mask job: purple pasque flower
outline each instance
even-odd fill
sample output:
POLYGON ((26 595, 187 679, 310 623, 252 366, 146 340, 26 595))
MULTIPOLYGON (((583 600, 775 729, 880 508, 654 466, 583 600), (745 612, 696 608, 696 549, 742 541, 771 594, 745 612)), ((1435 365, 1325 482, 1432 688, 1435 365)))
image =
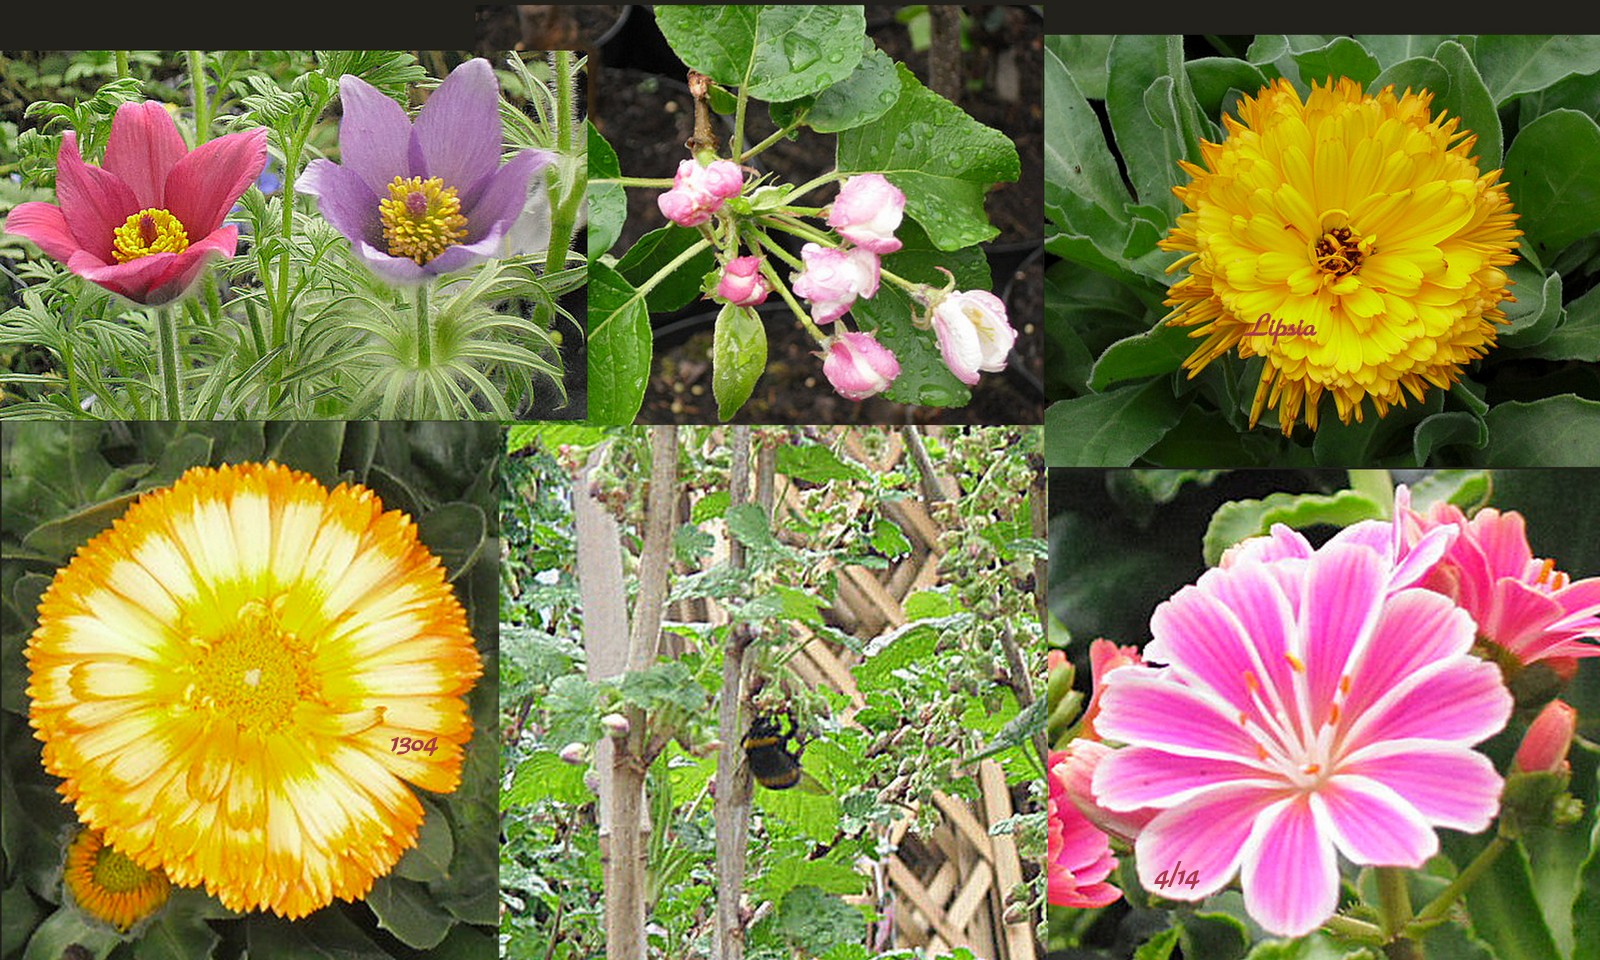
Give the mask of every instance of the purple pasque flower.
POLYGON ((1239 876, 1248 913, 1274 935, 1299 936, 1314 930, 1336 911, 1340 891, 1339 855, 1358 865, 1419 867, 1439 850, 1436 827, 1482 832, 1497 814, 1503 782, 1488 758, 1471 747, 1503 729, 1513 705, 1496 666, 1471 654, 1476 632, 1472 617, 1447 598, 1421 587, 1393 588, 1395 566, 1385 553, 1359 543, 1341 541, 1311 553, 1263 562, 1246 556, 1210 571, 1155 609, 1143 665, 1124 666, 1108 673, 1096 730, 1108 740, 1125 744, 1100 760, 1092 776, 1093 801, 1110 811, 1158 810, 1135 839, 1139 875, 1146 888, 1177 900, 1201 900, 1239 876), (1158 875, 1181 861, 1194 884, 1161 886, 1158 875))
POLYGON ((944 296, 932 310, 932 323, 943 359, 957 378, 969 385, 977 384, 980 371, 998 372, 1005 368, 1017 335, 1009 321, 1003 300, 988 291, 955 291, 944 296))
POLYGON ((824 374, 838 393, 850 400, 861 400, 887 389, 900 372, 900 366, 892 351, 878 342, 872 333, 844 331, 832 337, 825 343, 824 374))
POLYGON ((732 259, 725 265, 716 290, 716 296, 732 305, 750 307, 763 303, 770 291, 768 283, 761 271, 761 257, 750 255, 732 259))
POLYGON ((883 256, 901 250, 902 244, 893 234, 901 222, 906 201, 904 193, 881 174, 871 173, 846 178, 827 216, 827 223, 849 242, 883 256))
POLYGON ((340 127, 340 163, 319 159, 311 161, 296 188, 317 197, 322 214, 349 239, 357 255, 378 275, 396 284, 417 284, 497 255, 504 236, 523 210, 532 176, 555 158, 548 150, 522 150, 502 165, 504 140, 499 113, 499 87, 487 60, 478 57, 460 65, 435 89, 413 122, 400 105, 357 76, 344 75, 339 82, 344 112, 340 127))
POLYGON ((657 197, 658 206, 664 216, 680 226, 693 227, 708 222, 726 199, 738 195, 743 190, 743 174, 738 165, 728 160, 716 160, 704 165, 693 157, 681 161, 674 179, 674 186, 657 197))
POLYGON ((876 294, 880 280, 879 256, 865 248, 831 248, 807 242, 802 249, 803 271, 792 279, 794 294, 811 301, 811 318, 818 324, 830 323, 848 311, 858 297, 870 298, 876 294))

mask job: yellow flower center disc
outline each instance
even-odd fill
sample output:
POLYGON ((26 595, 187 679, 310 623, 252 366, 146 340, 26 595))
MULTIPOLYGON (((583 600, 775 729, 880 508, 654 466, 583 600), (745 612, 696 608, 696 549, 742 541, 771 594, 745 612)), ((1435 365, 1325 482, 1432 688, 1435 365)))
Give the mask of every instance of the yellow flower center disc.
POLYGON ((240 727, 260 732, 274 731, 287 723, 296 705, 318 692, 309 667, 310 654, 306 645, 294 634, 283 629, 275 613, 259 600, 247 602, 240 611, 238 621, 217 638, 198 659, 194 689, 194 705, 235 721, 240 727))
POLYGON ((102 846, 96 858, 93 869, 93 880, 107 891, 113 893, 126 893, 136 890, 149 881, 152 872, 141 867, 119 852, 102 846))
POLYGON ((120 264, 156 253, 183 253, 190 245, 183 223, 165 209, 149 208, 129 216, 123 225, 114 230, 113 254, 120 264))
POLYGON ((467 220, 460 212, 460 201, 455 188, 445 187, 439 178, 422 179, 418 177, 406 179, 396 176, 388 187, 389 197, 379 201, 380 216, 390 255, 412 258, 419 265, 426 263, 450 247, 462 241, 467 233, 467 220))
POLYGON ((1313 245, 1313 259, 1322 270, 1335 276, 1344 276, 1359 267, 1366 254, 1365 245, 1348 227, 1338 227, 1324 233, 1313 245))

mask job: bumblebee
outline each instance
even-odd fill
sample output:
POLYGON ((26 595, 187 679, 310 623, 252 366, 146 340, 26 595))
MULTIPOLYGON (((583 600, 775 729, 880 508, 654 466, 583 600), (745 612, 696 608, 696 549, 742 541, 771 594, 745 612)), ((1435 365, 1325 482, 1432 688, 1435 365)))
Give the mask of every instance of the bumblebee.
POLYGON ((797 734, 794 718, 786 714, 790 728, 785 732, 779 718, 772 716, 756 716, 742 741, 747 762, 756 781, 768 789, 781 790, 799 787, 804 791, 818 794, 827 793, 826 789, 800 766, 803 746, 791 747, 790 742, 797 734))

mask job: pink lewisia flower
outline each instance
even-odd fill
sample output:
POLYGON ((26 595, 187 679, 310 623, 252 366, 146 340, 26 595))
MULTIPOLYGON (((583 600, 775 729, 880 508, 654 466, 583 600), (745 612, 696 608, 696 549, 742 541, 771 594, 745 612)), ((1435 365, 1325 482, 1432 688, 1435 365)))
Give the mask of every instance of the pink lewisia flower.
POLYGON ((28 238, 76 274, 136 303, 158 305, 174 300, 188 291, 212 256, 233 257, 239 228, 222 223, 235 202, 259 175, 266 162, 267 131, 263 128, 221 136, 190 151, 165 107, 156 101, 121 104, 114 117, 102 167, 83 162, 74 132, 65 133, 57 160, 57 196, 60 206, 35 201, 18 205, 5 221, 5 231, 28 238))
POLYGON ((732 259, 725 266, 716 290, 717 297, 737 306, 755 306, 764 302, 769 292, 769 286, 760 269, 761 258, 751 255, 732 259))
POLYGON ((901 249, 902 243, 893 235, 901 222, 906 201, 904 193, 880 174, 870 173, 848 178, 844 181, 827 217, 827 223, 851 243, 881 255, 893 253, 901 249))
POLYGON ((1121 891, 1104 880, 1118 863, 1110 850, 1108 839, 1068 800, 1059 768, 1066 758, 1064 753, 1057 751, 1050 754, 1050 790, 1048 802, 1048 900, 1053 905, 1076 908, 1095 908, 1112 903, 1121 896, 1121 891))
POLYGON ((1557 667, 1563 659, 1600 656, 1600 645, 1584 639, 1600 637, 1600 577, 1575 581, 1554 568, 1554 561, 1535 559, 1528 543, 1523 516, 1516 511, 1502 512, 1492 508, 1482 509, 1469 521, 1458 507, 1445 502, 1434 503, 1425 515, 1409 508, 1409 494, 1401 504, 1403 486, 1397 493, 1396 520, 1409 547, 1439 528, 1456 529, 1460 534, 1421 585, 1451 598, 1476 619, 1478 636, 1513 655, 1523 665, 1549 660, 1557 667))
POLYGON ((873 334, 868 332, 843 332, 830 338, 825 346, 826 354, 823 365, 824 374, 836 390, 847 399, 861 400, 887 389, 900 372, 899 364, 892 351, 877 342, 873 334))
POLYGON ((434 275, 454 271, 497 255, 526 203, 531 176, 555 159, 550 151, 523 150, 501 165, 504 142, 500 118, 498 84, 488 61, 477 57, 460 65, 434 90, 413 123, 400 105, 357 76, 341 77, 340 164, 322 158, 310 162, 296 189, 317 197, 322 214, 349 240, 357 256, 376 274, 395 284, 421 284, 434 275))
POLYGON ((1089 651, 1092 683, 1092 695, 1084 715, 1082 737, 1099 740, 1093 724, 1100 710, 1100 702, 1103 694, 1105 678, 1113 670, 1122 666, 1143 663, 1138 648, 1130 646, 1119 646, 1109 640, 1101 638, 1091 642, 1089 651))
POLYGON ((674 180, 674 186, 657 197, 658 206, 665 217, 681 226, 692 227, 708 222, 727 198, 738 195, 743 190, 743 174, 736 164, 727 160, 716 160, 704 166, 693 158, 680 161, 674 180))
POLYGON ((807 243, 802 247, 803 271, 793 278, 793 292, 811 302, 811 314, 813 321, 819 324, 830 323, 848 311, 858 297, 871 298, 876 294, 880 281, 880 268, 878 256, 865 248, 842 249, 828 248, 815 243, 807 243))
POLYGON ((1152 808, 1141 808, 1126 812, 1109 810, 1096 802, 1092 788, 1093 776, 1100 763, 1115 751, 1108 745, 1088 737, 1079 737, 1068 743, 1064 751, 1064 758, 1056 767, 1068 797, 1084 816, 1101 831, 1127 842, 1132 843, 1149 822, 1163 811, 1152 808))
POLYGON ((996 372, 1005 369, 1017 333, 1009 323, 1004 303, 989 291, 975 290, 948 294, 934 306, 932 321, 943 359, 957 378, 969 385, 977 384, 980 371, 996 372))
POLYGON ((1502 729, 1513 705, 1496 666, 1471 655, 1475 628, 1468 614, 1431 590, 1391 588, 1392 565, 1382 553, 1361 544, 1339 542, 1303 558, 1238 562, 1211 570, 1156 609, 1144 658, 1165 667, 1129 666, 1110 672, 1096 727, 1104 737, 1128 744, 1101 760, 1092 780, 1095 801, 1111 811, 1160 810, 1135 841, 1141 882, 1165 896, 1196 901, 1240 876, 1247 910, 1266 929, 1281 936, 1305 935, 1334 914, 1340 894, 1336 852, 1358 864, 1418 867, 1438 850, 1437 826, 1477 833, 1488 826, 1496 812, 1503 782, 1489 761, 1470 747, 1502 729), (1180 869, 1195 885, 1158 887, 1162 870, 1180 869))

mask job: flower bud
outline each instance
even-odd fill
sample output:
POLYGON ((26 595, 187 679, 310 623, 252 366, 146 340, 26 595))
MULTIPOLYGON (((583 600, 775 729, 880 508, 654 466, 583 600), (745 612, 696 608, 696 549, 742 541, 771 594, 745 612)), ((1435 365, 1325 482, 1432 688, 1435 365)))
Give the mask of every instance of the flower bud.
POLYGON ((1513 770, 1532 773, 1542 772, 1559 773, 1567 768, 1567 755, 1576 730, 1577 710, 1560 700, 1554 700, 1545 706, 1530 726, 1513 759, 1513 770))
POLYGON ((900 371, 899 364, 892 351, 878 343, 873 335, 867 332, 845 332, 828 339, 823 367, 824 374, 838 393, 850 400, 861 400, 887 389, 900 371))
POLYGON ((811 301, 811 314, 813 321, 819 324, 830 323, 849 310, 857 297, 872 298, 879 288, 880 269, 877 255, 864 248, 846 250, 830 248, 808 242, 802 249, 803 271, 792 279, 794 294, 811 301))
POLYGON ((1149 822, 1162 811, 1155 808, 1140 808, 1130 811, 1114 811, 1101 806, 1096 800, 1092 787, 1094 773, 1101 761, 1112 753, 1112 749, 1101 742, 1080 738, 1070 742, 1065 750, 1051 755, 1058 758, 1052 765, 1052 770, 1064 789, 1066 796, 1095 827, 1110 835, 1132 842, 1149 822))
POLYGON ((601 718, 601 723, 606 729, 607 735, 614 739, 620 739, 626 737, 630 731, 630 725, 628 719, 620 713, 608 713, 601 718))
POLYGON ((752 307, 764 302, 769 292, 768 282, 761 272, 761 258, 754 256, 743 256, 729 261, 725 266, 716 290, 717 297, 736 306, 752 307))
POLYGON ((586 761, 587 745, 581 742, 572 742, 563 747, 559 752, 560 759, 564 762, 573 765, 583 765, 586 761))
POLYGON ((686 159, 680 162, 672 188, 657 197, 658 206, 664 216, 680 226, 693 227, 707 222, 727 198, 738 195, 743 189, 743 176, 739 166, 727 160, 717 160, 703 167, 696 159, 686 159))
POLYGON ((880 174, 870 173, 846 178, 828 214, 827 222, 844 238, 857 246, 881 255, 898 251, 903 244, 893 235, 901 222, 906 201, 904 193, 880 174))
POLYGON ((977 383, 980 371, 998 372, 1004 369, 1017 335, 1008 320, 1004 302, 988 291, 956 291, 941 299, 933 309, 932 322, 943 358, 956 377, 971 386, 977 383))

